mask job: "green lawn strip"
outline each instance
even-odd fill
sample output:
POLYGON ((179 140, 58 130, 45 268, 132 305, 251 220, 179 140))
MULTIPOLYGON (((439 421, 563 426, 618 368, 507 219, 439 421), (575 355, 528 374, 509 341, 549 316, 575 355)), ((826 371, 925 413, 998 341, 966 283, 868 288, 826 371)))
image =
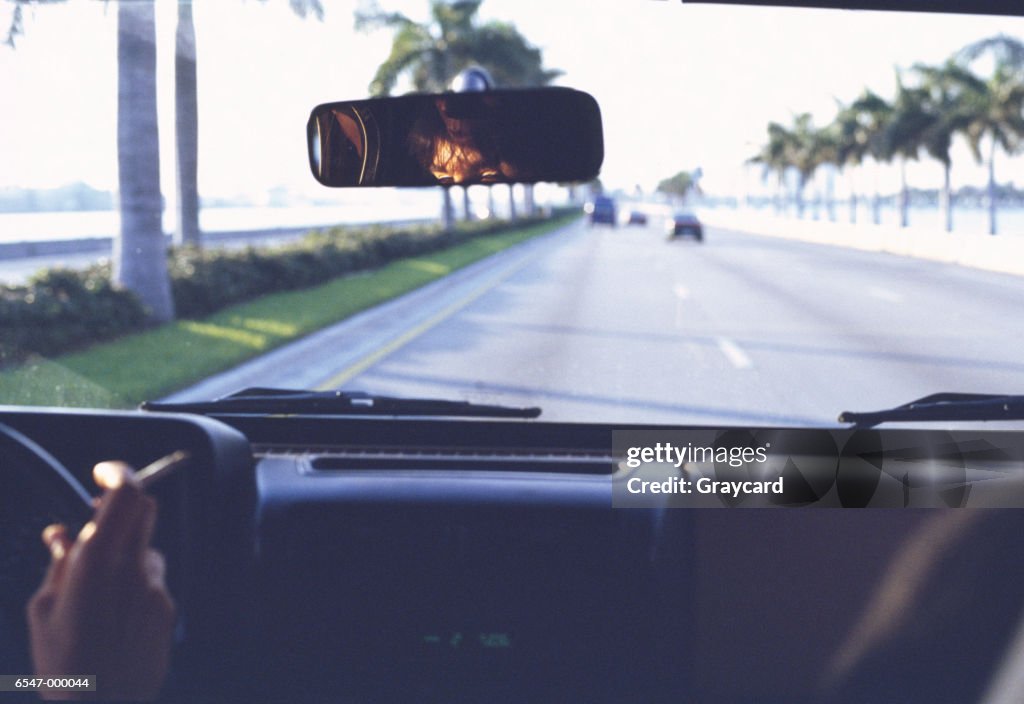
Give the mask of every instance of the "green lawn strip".
POLYGON ((344 276, 309 289, 272 294, 224 309, 202 320, 180 320, 161 327, 51 359, 35 358, 13 369, 0 372, 0 404, 78 406, 113 408, 134 406, 143 400, 158 398, 291 341, 440 278, 453 271, 523 241, 551 231, 577 217, 571 215, 510 232, 481 237, 440 252, 394 262, 374 271, 344 276))

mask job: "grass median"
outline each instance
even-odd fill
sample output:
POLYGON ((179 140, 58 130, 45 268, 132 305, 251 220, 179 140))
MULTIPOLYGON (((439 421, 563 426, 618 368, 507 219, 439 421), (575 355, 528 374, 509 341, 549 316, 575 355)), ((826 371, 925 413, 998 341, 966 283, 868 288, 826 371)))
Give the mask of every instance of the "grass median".
POLYGON ((158 398, 196 382, 440 278, 460 268, 533 237, 553 231, 576 218, 570 215, 496 235, 483 236, 432 254, 399 260, 373 271, 343 276, 312 288, 273 294, 223 309, 203 319, 179 321, 72 353, 48 359, 36 358, 0 373, 0 402, 7 404, 120 408, 134 407, 143 400, 158 398))

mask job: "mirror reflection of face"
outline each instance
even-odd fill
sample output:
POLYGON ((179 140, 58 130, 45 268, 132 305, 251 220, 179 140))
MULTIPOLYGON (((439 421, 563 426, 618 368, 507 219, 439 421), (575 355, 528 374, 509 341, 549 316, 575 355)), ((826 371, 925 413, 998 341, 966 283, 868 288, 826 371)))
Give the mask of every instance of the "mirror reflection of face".
POLYGON ((435 141, 433 159, 430 166, 430 171, 440 185, 456 185, 468 182, 490 184, 512 179, 512 170, 510 165, 503 161, 493 162, 471 143, 467 143, 450 139, 440 138, 435 141))
POLYGON ((502 159, 500 154, 498 129, 493 118, 485 114, 477 117, 455 117, 450 113, 448 102, 442 97, 433 101, 439 120, 421 119, 418 126, 426 132, 422 136, 426 142, 427 168, 440 185, 456 185, 464 183, 496 183, 515 179, 515 171, 511 165, 502 159))

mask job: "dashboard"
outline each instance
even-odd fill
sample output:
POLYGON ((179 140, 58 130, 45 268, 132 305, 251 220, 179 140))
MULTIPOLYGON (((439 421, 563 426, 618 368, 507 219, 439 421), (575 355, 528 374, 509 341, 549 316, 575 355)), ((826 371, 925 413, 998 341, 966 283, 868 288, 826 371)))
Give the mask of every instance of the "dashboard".
POLYGON ((521 699, 527 681, 537 696, 609 695, 608 672, 621 669, 611 690, 626 696, 683 675, 677 658, 686 641, 688 610, 672 606, 688 599, 692 582, 678 546, 691 543, 692 522, 681 512, 646 510, 610 511, 612 463, 606 428, 481 421, 462 423, 427 420, 229 417, 220 419, 153 413, 0 409, 0 421, 42 444, 86 486, 94 463, 118 457, 138 467, 179 448, 193 456, 191 466, 153 488, 161 508, 154 542, 168 560, 168 584, 180 611, 174 669, 167 691, 184 700, 332 700, 340 692, 355 700, 390 700, 415 691, 445 699, 471 692, 494 699, 521 699), (658 654, 638 659, 619 669, 626 653, 658 654), (579 676, 564 678, 567 660, 579 676))
MULTIPOLYGON (((188 450, 193 464, 152 488, 161 508, 154 542, 168 559, 168 585, 178 605, 175 655, 166 698, 171 701, 454 701, 678 701, 680 693, 700 692, 709 701, 820 701, 803 696, 859 619, 904 544, 937 510, 677 510, 663 506, 613 509, 613 428, 605 425, 486 420, 305 417, 199 416, 156 413, 0 408, 0 420, 43 445, 87 487, 93 463, 118 457, 139 467, 173 450, 188 450)), ((955 565, 956 580, 939 580, 943 627, 926 632, 930 648, 913 656, 933 686, 969 702, 990 675, 1016 628, 1024 570, 1004 562, 1021 529, 1017 511, 999 512, 965 566, 955 565), (958 613, 954 586, 965 586, 979 595, 958 613), (960 643, 966 636, 971 657, 942 643, 960 643), (947 661, 968 663, 952 680, 947 661), (1004 579, 990 580, 994 564, 1002 564, 1004 579)))

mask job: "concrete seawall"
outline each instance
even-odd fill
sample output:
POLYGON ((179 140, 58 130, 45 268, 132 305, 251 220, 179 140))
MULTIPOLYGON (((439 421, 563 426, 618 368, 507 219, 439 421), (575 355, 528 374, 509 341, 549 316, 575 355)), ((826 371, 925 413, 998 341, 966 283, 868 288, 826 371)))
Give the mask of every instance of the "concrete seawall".
POLYGON ((992 236, 978 233, 966 234, 915 228, 902 228, 884 225, 856 224, 786 218, 758 213, 710 209, 700 211, 701 220, 707 225, 767 236, 920 258, 1009 274, 1024 275, 1024 237, 1013 235, 992 236))
MULTIPOLYGON (((41 240, 6 242, 0 242, 0 260, 9 260, 38 257, 94 253, 101 255, 109 255, 112 250, 114 237, 109 236, 41 240)), ((298 237, 312 230, 328 228, 334 225, 313 225, 309 226, 255 230, 220 231, 204 232, 202 236, 204 245, 215 246, 231 243, 247 243, 258 244, 279 239, 290 239, 298 237)), ((418 219, 368 223, 342 223, 337 226, 358 226, 372 224, 395 226, 407 224, 417 224, 433 221, 430 219, 418 219)), ((166 236, 169 245, 171 241, 170 235, 166 236)))

